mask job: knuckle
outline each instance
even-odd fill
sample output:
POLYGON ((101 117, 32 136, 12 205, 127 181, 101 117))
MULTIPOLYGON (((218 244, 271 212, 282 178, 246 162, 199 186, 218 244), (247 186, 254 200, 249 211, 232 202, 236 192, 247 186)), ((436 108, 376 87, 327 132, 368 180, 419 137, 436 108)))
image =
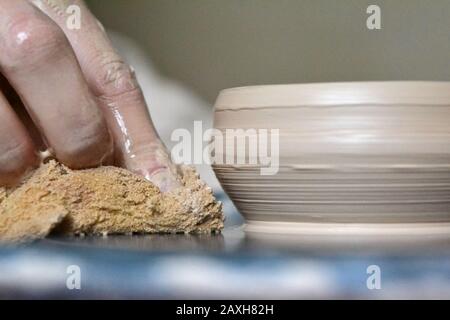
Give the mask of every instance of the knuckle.
POLYGON ((93 60, 93 68, 96 70, 94 82, 94 91, 97 97, 107 100, 122 96, 135 94, 141 92, 133 69, 119 57, 114 53, 100 54, 98 58, 93 60))
POLYGON ((66 140, 62 143, 59 152, 56 149, 56 155, 59 160, 70 167, 76 169, 94 167, 102 164, 112 155, 113 149, 113 140, 106 126, 102 123, 90 123, 78 129, 76 134, 72 134, 68 135, 66 140))
POLYGON ((22 66, 27 64, 31 65, 48 59, 53 56, 57 55, 63 47, 66 40, 64 35, 57 25, 40 17, 29 14, 16 16, 12 18, 8 26, 5 38, 3 51, 5 52, 6 59, 6 67, 15 67, 18 65, 22 66))
POLYGON ((33 165, 33 162, 37 157, 31 144, 24 142, 19 142, 15 143, 9 143, 5 145, 0 146, 0 175, 4 181, 4 177, 10 177, 19 175, 23 172, 27 170, 27 168, 33 165))

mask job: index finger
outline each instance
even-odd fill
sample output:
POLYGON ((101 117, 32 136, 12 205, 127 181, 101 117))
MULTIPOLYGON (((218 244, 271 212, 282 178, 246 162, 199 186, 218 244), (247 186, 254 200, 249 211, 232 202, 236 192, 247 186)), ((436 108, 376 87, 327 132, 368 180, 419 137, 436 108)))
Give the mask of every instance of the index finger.
POLYGON ((72 45, 86 79, 92 90, 97 97, 100 105, 104 111, 116 144, 116 157, 119 164, 130 170, 141 174, 159 186, 163 191, 171 189, 178 185, 176 170, 156 132, 147 109, 146 103, 133 71, 124 61, 114 49, 100 24, 85 5, 83 1, 75 0, 62 2, 62 1, 49 0, 45 2, 38 1, 34 3, 57 23, 63 30, 72 45), (75 15, 78 9, 81 21, 80 29, 68 27, 67 20, 70 16, 67 11, 72 12, 68 9, 72 8, 75 15))

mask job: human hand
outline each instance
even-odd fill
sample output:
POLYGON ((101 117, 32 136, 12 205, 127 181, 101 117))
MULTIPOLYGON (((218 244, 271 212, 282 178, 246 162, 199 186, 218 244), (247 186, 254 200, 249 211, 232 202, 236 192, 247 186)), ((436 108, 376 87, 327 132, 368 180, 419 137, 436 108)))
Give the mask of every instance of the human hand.
POLYGON ((133 71, 114 50, 101 25, 81 0, 0 0, 0 185, 13 185, 30 169, 39 164, 39 149, 48 148, 56 159, 74 169, 93 167, 104 164, 116 164, 144 176, 165 191, 178 186, 176 170, 156 132, 146 106, 144 98, 133 71), (69 5, 77 5, 81 11, 81 29, 68 28, 66 9, 69 5))

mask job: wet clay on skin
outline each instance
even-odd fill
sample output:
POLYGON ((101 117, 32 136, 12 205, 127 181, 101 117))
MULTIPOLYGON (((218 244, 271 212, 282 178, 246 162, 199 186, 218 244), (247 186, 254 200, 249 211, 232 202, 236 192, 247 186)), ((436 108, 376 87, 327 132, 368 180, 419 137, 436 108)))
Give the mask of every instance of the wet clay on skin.
POLYGON ((124 169, 113 167, 105 167, 83 170, 72 170, 52 160, 38 168, 22 185, 15 189, 0 188, 0 243, 21 243, 43 238, 52 232, 59 234, 93 234, 98 235, 140 233, 208 233, 220 231, 223 227, 223 216, 221 203, 216 201, 210 188, 201 181, 193 168, 183 166, 179 168, 182 186, 168 193, 161 193, 157 187, 143 178, 124 169))

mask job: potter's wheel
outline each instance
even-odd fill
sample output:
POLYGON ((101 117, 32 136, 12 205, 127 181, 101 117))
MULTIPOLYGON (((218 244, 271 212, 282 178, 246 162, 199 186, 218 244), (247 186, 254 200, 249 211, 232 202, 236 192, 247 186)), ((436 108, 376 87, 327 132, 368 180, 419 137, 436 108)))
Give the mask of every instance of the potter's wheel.
POLYGON ((224 232, 219 235, 130 235, 99 237, 52 237, 26 247, 14 248, 0 248, 0 298, 152 298, 249 299, 286 298, 291 299, 316 298, 450 298, 450 239, 422 237, 395 239, 379 237, 374 241, 355 235, 351 237, 311 234, 302 236, 275 232, 246 232, 241 218, 228 199, 222 195, 227 218, 224 232), (67 266, 79 266, 82 275, 81 290, 66 290, 67 266), (368 266, 379 266, 382 276, 382 290, 368 290, 366 283, 368 266))
POLYGON ((305 238, 300 241, 274 239, 269 236, 249 237, 239 228, 226 228, 222 236, 200 237, 180 235, 172 236, 109 236, 105 238, 51 238, 26 248, 12 249, 0 249, 0 297, 41 298, 119 298, 237 299, 241 298, 250 299, 285 298, 290 299, 319 298, 450 298, 450 257, 449 242, 414 246, 410 243, 405 249, 385 250, 379 245, 356 250, 346 246, 339 246, 329 239, 321 245, 319 239, 305 238), (80 267, 82 277, 81 290, 66 290, 67 268, 70 264, 80 267), (380 266, 382 278, 382 290, 368 290, 366 283, 368 266, 380 266))

